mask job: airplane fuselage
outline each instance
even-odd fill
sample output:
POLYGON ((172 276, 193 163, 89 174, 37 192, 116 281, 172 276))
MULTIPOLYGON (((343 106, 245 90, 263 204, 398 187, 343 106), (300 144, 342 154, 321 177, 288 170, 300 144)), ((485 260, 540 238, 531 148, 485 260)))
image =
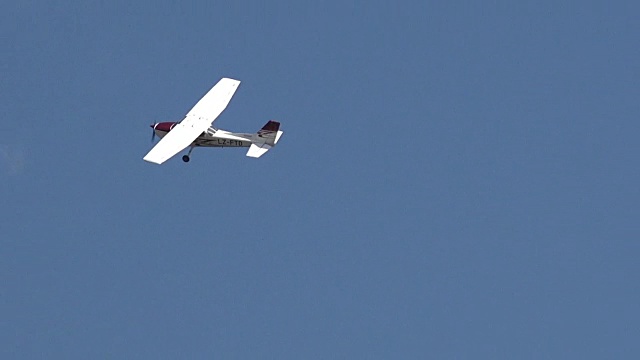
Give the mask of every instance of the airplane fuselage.
MULTIPOLYGON (((191 146, 204 147, 250 147, 255 136, 254 134, 240 133, 234 133, 210 127, 193 141, 191 146)), ((161 122, 151 126, 156 134, 158 136, 162 138, 171 131, 178 122, 161 122)))

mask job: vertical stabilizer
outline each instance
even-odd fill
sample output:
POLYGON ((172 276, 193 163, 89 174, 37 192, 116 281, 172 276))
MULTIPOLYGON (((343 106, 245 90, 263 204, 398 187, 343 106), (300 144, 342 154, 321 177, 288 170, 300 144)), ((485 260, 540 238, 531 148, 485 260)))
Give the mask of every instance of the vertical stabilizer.
POLYGON ((276 136, 280 127, 280 123, 276 121, 271 120, 266 124, 264 125, 262 129, 258 131, 257 135, 258 139, 264 139, 266 143, 271 145, 275 145, 276 140, 276 136))
POLYGON ((282 136, 283 132, 279 130, 280 123, 276 121, 271 120, 266 124, 264 125, 262 129, 257 132, 247 153, 246 156, 255 158, 259 158, 261 156, 273 147, 277 143, 281 136, 282 136))

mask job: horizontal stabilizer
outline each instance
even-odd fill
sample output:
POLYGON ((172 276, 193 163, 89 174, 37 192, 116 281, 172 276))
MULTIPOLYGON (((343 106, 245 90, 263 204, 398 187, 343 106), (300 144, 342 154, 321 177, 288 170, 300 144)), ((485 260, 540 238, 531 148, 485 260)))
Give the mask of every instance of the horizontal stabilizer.
POLYGON ((270 150, 272 146, 265 143, 259 144, 257 144, 253 143, 250 147, 246 155, 246 156, 255 158, 259 158, 260 157, 269 150, 270 150))

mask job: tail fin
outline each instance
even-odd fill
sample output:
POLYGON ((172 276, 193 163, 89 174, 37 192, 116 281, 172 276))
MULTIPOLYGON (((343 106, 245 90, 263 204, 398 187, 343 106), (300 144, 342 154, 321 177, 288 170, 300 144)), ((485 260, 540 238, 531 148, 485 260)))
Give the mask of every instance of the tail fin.
POLYGON ((275 145, 276 140, 275 140, 281 123, 274 121, 270 120, 267 124, 264 125, 262 129, 258 131, 257 136, 260 139, 264 139, 267 144, 271 145, 275 145))
POLYGON ((255 135, 251 145, 246 155, 250 157, 258 158, 272 148, 278 141, 284 132, 279 130, 280 124, 279 122, 271 120, 266 124, 255 135))

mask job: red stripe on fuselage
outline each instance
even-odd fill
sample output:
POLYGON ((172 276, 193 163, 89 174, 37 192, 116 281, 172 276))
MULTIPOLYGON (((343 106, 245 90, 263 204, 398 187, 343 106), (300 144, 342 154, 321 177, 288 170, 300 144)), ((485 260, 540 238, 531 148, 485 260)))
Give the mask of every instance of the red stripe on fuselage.
POLYGON ((168 132, 178 123, 176 122, 160 122, 162 123, 157 123, 154 128, 156 130, 164 132, 168 132))

